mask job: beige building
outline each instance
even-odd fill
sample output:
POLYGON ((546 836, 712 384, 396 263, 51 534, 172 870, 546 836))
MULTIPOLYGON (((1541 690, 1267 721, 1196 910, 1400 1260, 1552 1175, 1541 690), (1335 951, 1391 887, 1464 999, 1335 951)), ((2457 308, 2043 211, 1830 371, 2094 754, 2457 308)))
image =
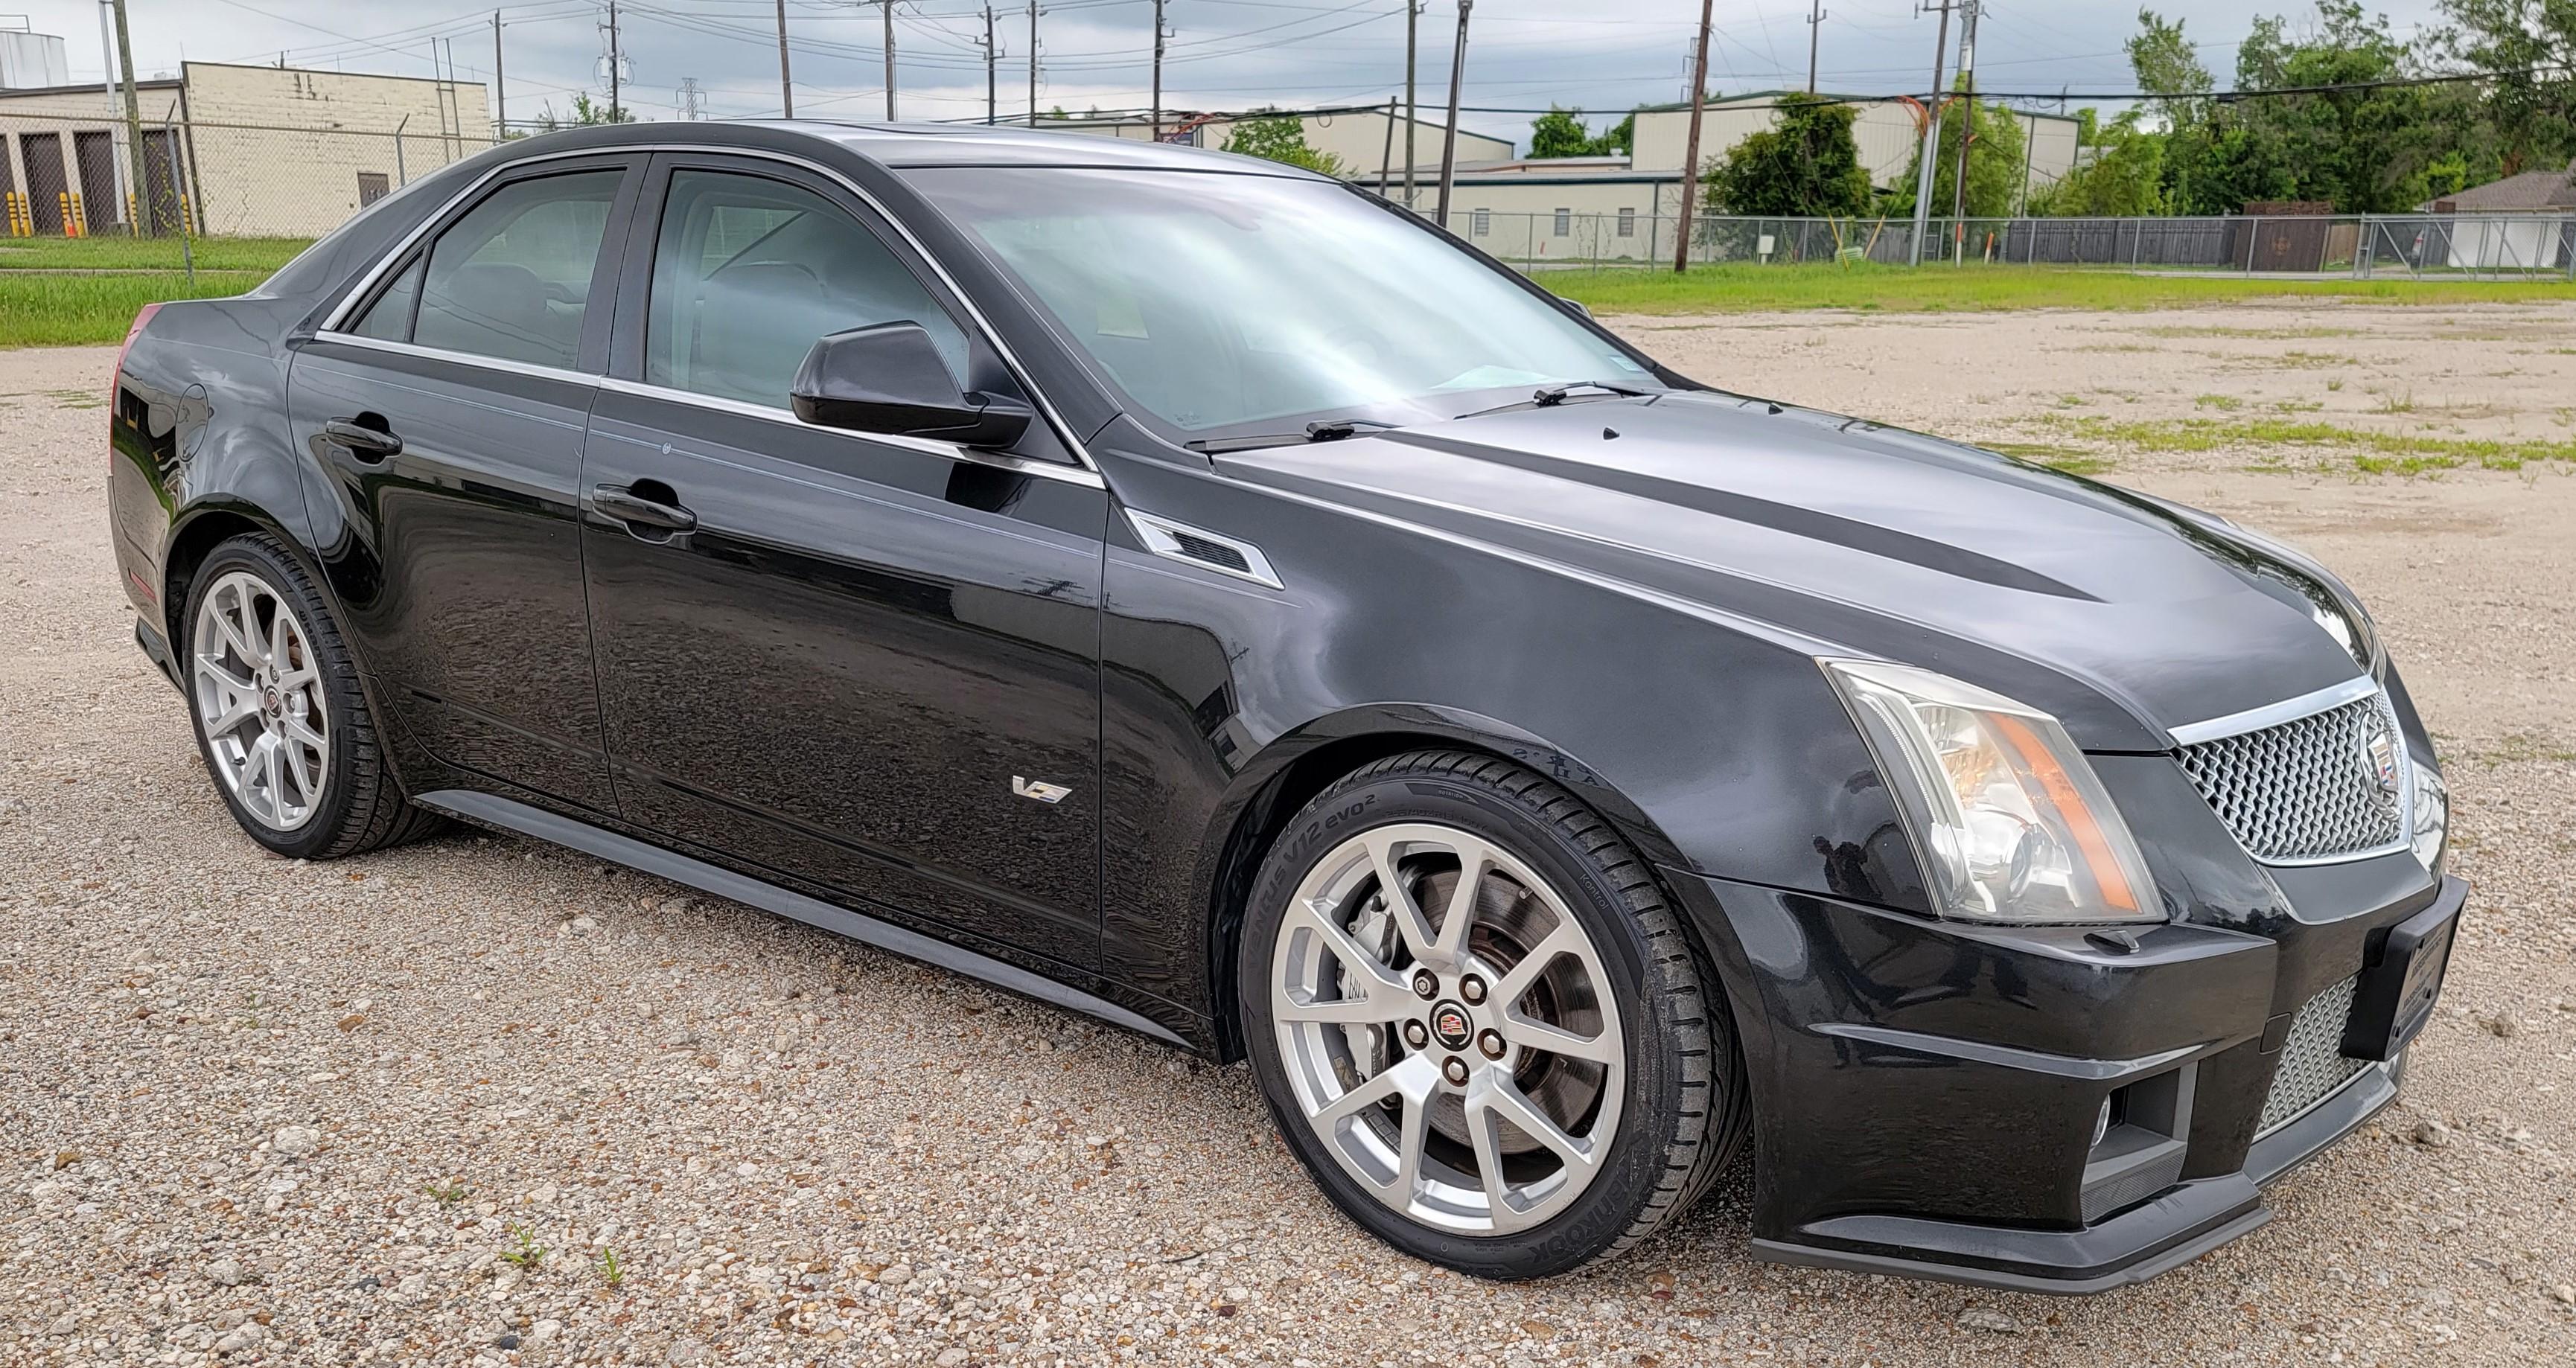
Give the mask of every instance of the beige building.
POLYGON ((144 129, 139 189, 121 101, 99 85, 0 90, 0 190, 8 194, 11 213, 2 234, 124 233, 133 222, 150 231, 174 230, 183 204, 194 232, 223 235, 318 236, 411 179, 492 145, 493 131, 484 86, 474 83, 288 68, 187 62, 176 77, 136 82, 144 129))
MULTIPOLYGON (((1515 160, 1462 166, 1455 178, 1449 222, 1452 229, 1493 254, 1513 260, 1659 258, 1673 251, 1691 113, 1687 103, 1637 109, 1631 156, 1515 160)), ((1859 100, 1853 138, 1874 186, 1890 189, 1910 169, 1921 134, 1914 103, 1900 100, 1859 100)), ((2067 174, 2075 164, 2079 124, 2072 116, 2018 113, 2025 139, 2027 193, 2036 194, 2067 174)), ((1702 165, 1720 158, 1741 140, 1776 123, 1778 102, 1790 92, 1760 92, 1708 103, 1702 116, 1702 165)), ((1776 249, 1806 255, 1844 245, 1828 229, 1816 229, 1803 244, 1774 243, 1776 249)), ((1436 194, 1427 190, 1416 197, 1420 210, 1432 212, 1436 194)))
MULTIPOLYGON (((1406 165, 1406 120, 1379 108, 1300 116, 1307 146, 1340 159, 1350 178, 1374 184, 1382 172, 1400 182, 1406 165)), ((1154 137, 1152 121, 1138 116, 1100 117, 1075 116, 1060 120, 1040 119, 1038 128, 1149 141, 1154 137)), ((1165 141, 1221 150, 1237 121, 1167 113, 1163 127, 1165 141)), ((1413 121, 1413 155, 1418 185, 1437 174, 1446 126, 1419 118, 1413 121)), ((1460 129, 1455 159, 1460 165, 1495 162, 1513 157, 1516 145, 1512 141, 1460 129)))

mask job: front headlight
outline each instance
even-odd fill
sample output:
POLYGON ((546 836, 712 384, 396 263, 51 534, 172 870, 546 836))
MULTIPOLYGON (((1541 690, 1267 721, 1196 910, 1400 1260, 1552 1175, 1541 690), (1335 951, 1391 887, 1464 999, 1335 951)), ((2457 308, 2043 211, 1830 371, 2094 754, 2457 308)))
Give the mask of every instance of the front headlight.
POLYGON ((2415 766, 2412 824, 2412 846, 2414 855, 2428 872, 2435 869, 2443 853, 2447 830, 2447 791, 2440 774, 2420 763, 2415 766))
POLYGON ((2139 850, 2092 768, 2054 718, 1997 694, 1932 672, 1876 662, 1821 660, 1867 739, 1921 853, 1937 910, 1946 917, 2027 925, 2162 921, 2164 914, 2139 850))

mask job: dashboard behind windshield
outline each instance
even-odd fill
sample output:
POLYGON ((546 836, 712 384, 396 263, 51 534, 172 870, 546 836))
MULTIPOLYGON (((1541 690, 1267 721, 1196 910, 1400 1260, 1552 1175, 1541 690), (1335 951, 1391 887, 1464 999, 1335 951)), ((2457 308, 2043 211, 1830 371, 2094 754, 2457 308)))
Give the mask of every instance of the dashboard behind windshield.
POLYGON ((1324 415, 1403 422, 1450 416, 1461 393, 1597 379, 1655 385, 1645 368, 1613 344, 1438 235, 1335 184, 1274 176, 1059 168, 931 168, 906 172, 906 178, 984 246, 1131 401, 1174 427, 1194 433, 1324 415))

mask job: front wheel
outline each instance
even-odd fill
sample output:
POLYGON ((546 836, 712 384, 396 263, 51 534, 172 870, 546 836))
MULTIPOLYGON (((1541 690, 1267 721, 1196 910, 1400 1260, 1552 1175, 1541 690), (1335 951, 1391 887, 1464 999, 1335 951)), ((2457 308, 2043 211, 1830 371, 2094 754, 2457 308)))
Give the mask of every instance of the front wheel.
POLYGON ((1640 856, 1563 788, 1499 759, 1429 751, 1378 762, 1332 785, 1294 818, 1265 862, 1247 913, 1238 971, 1246 1042, 1267 1099, 1287 1141, 1337 1206, 1366 1228, 1408 1253, 1475 1275, 1506 1278, 1542 1277, 1617 1254, 1689 1205, 1744 1132, 1742 1067, 1712 980, 1640 856))

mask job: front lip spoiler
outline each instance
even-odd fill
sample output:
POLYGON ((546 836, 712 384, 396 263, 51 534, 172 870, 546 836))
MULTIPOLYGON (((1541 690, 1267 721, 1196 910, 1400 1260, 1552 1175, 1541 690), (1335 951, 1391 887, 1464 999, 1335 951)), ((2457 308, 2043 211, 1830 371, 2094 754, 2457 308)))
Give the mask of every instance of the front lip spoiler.
POLYGON ((2081 1231, 2042 1231, 1903 1217, 1862 1215, 1835 1217, 1800 1227, 1801 1240, 1753 1239, 1755 1256, 1774 1262, 1962 1284, 1998 1290, 2053 1295, 2092 1295, 2152 1280, 2268 1223, 2275 1213, 2262 1200, 2262 1185, 2275 1181, 2363 1124, 2398 1096, 2399 1064, 2372 1064, 2335 1094, 2254 1145, 2241 1173, 2184 1182, 2153 1200, 2081 1231))

